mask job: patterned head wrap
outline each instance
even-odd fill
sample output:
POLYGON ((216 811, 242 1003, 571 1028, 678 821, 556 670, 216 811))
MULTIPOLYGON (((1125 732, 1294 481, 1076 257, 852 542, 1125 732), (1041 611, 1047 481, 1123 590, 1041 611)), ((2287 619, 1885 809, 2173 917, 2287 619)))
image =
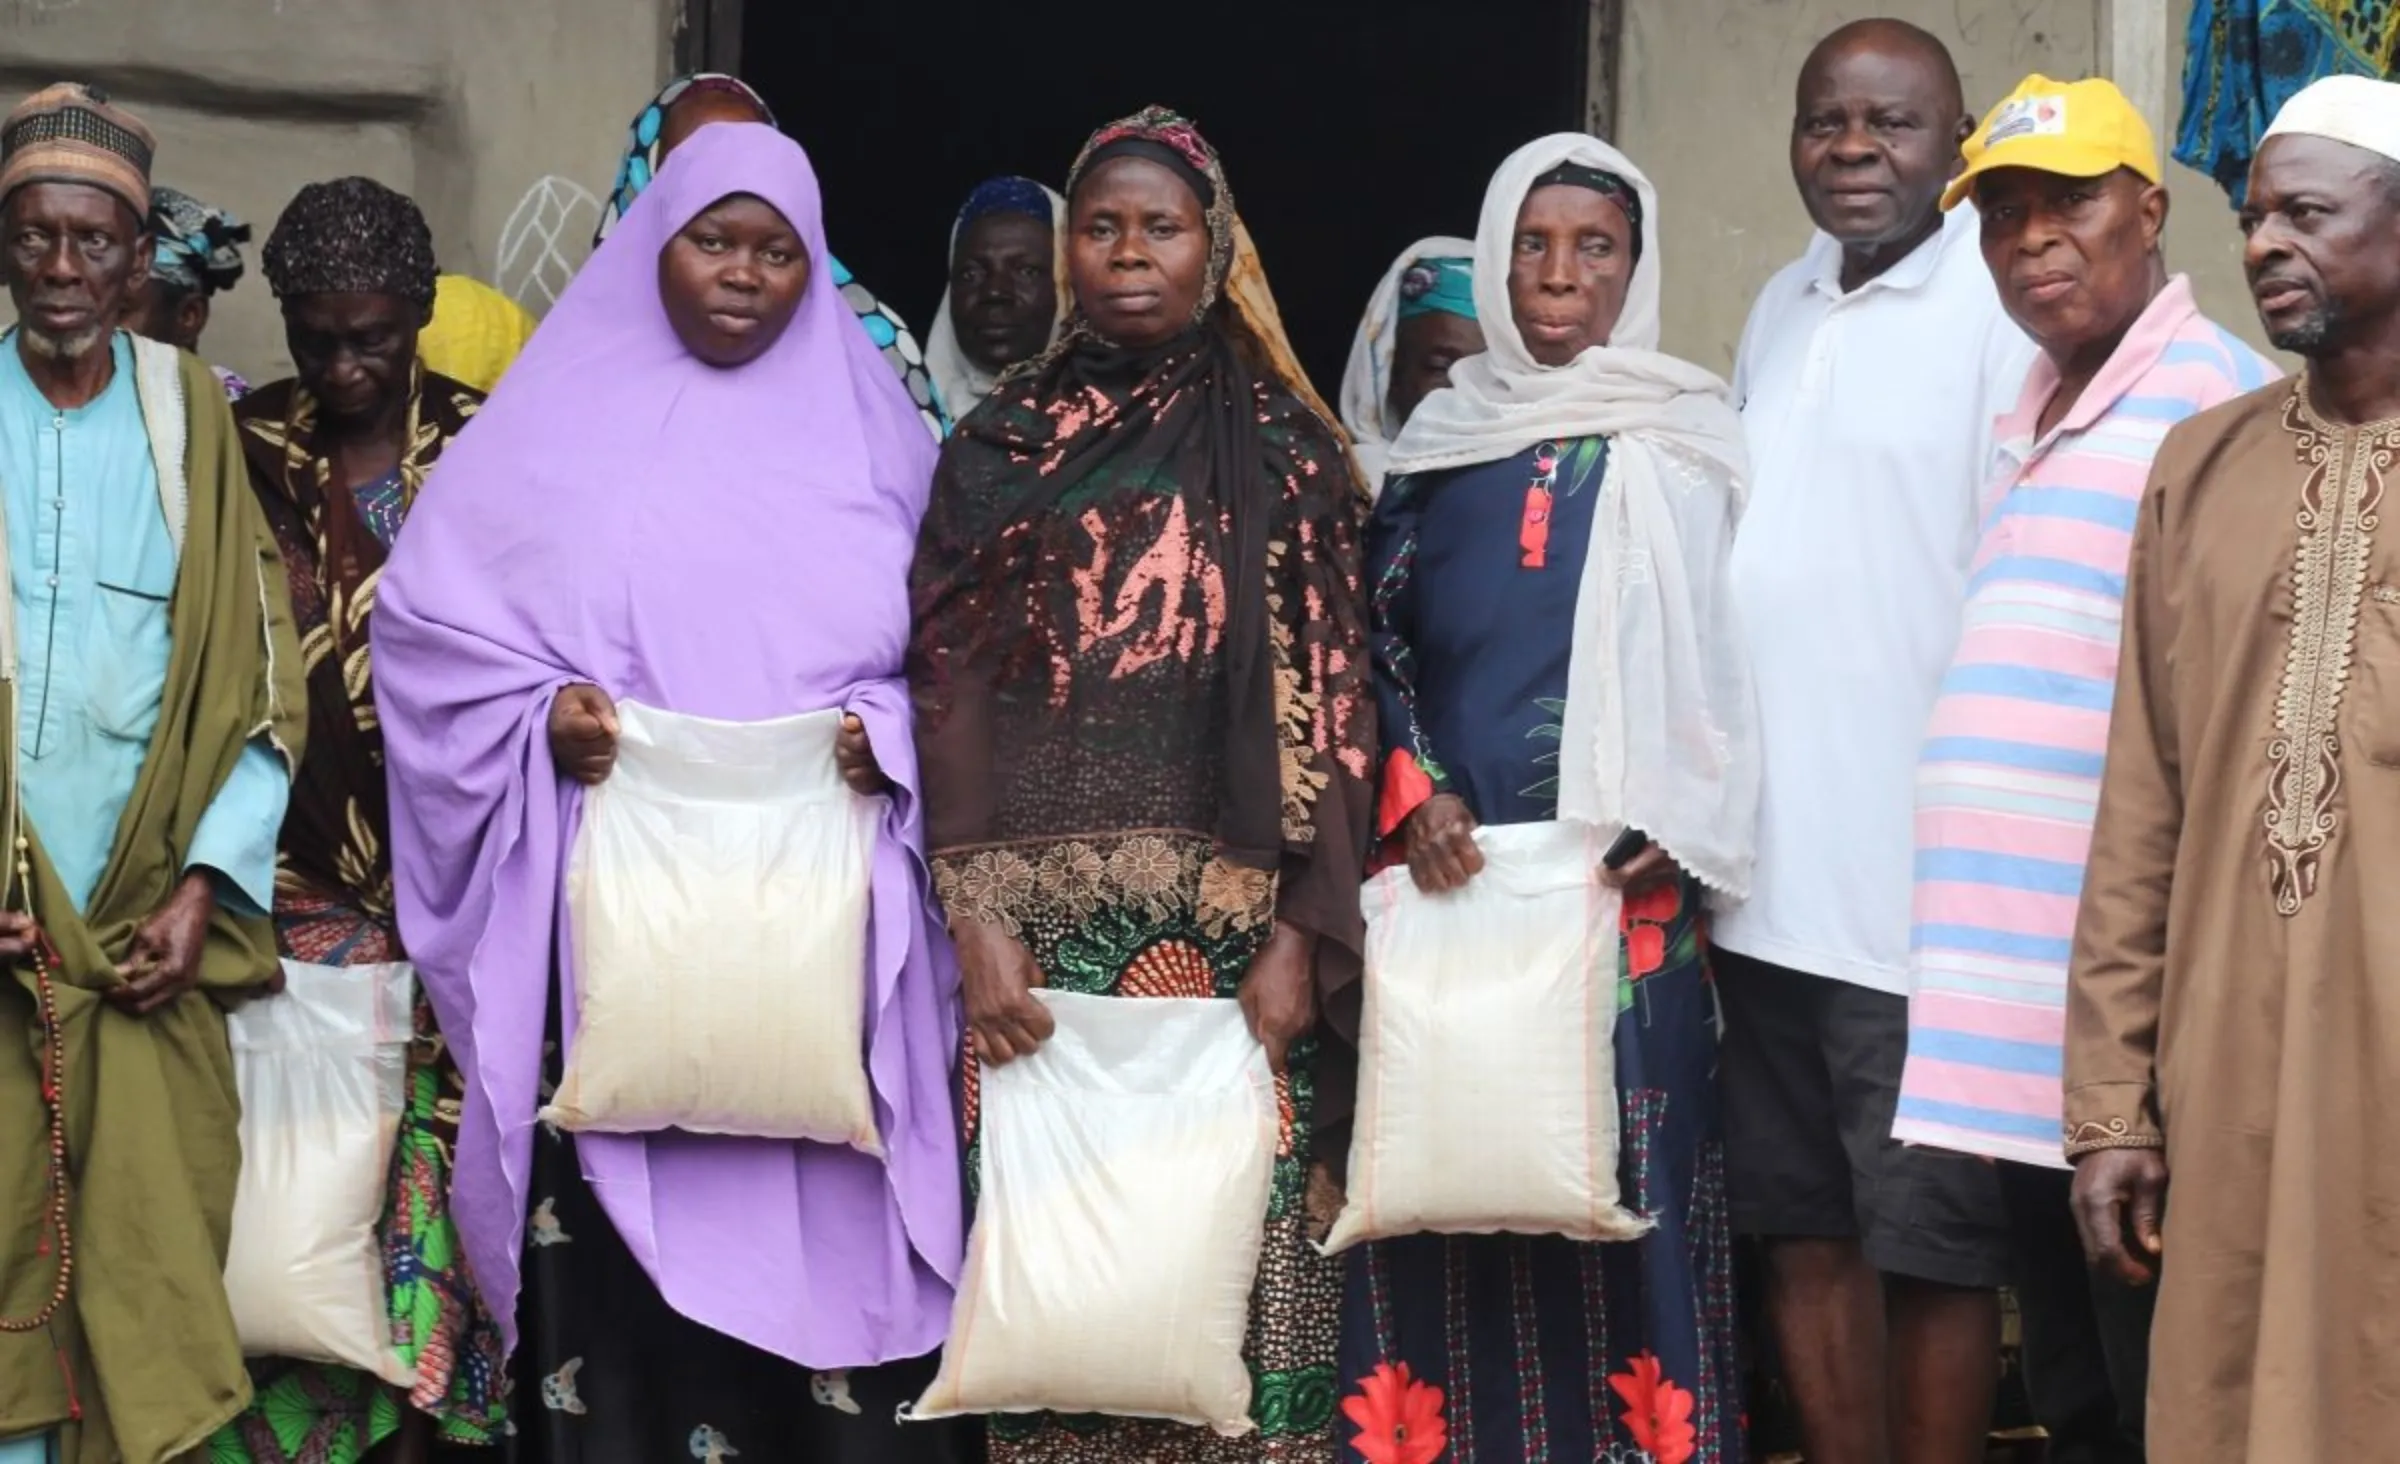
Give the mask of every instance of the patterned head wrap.
POLYGON ((1188 184, 1203 205, 1211 245, 1207 279, 1193 317, 1195 325, 1207 317, 1221 296, 1234 261, 1237 214, 1234 198, 1217 153, 1189 119, 1165 107, 1153 105, 1093 133, 1069 173, 1067 195, 1071 202, 1092 170, 1118 157, 1139 157, 1162 164, 1188 184))
POLYGON ((27 184, 39 182, 70 183, 102 188, 126 203, 138 218, 146 218, 150 208, 150 172, 156 143, 149 129, 133 115, 111 104, 103 91, 76 83, 57 83, 29 97, 0 122, 0 201, 27 184))
POLYGON ((1425 257, 1412 262, 1402 275, 1398 291, 1398 319, 1405 320, 1433 313, 1446 313, 1472 320, 1478 319, 1473 296, 1472 259, 1462 257, 1425 257))
POLYGON ((392 295, 430 309, 436 298, 437 269, 430 230, 418 206, 405 195, 359 176, 304 187, 280 217, 265 247, 262 268, 278 301, 314 294, 357 293, 392 295))
MULTIPOLYGON (((595 250, 605 241, 662 167, 666 123, 671 109, 689 93, 714 92, 740 97, 754 107, 765 125, 780 127, 768 105, 754 89, 735 77, 720 73, 693 73, 670 82, 635 118, 629 130, 629 145, 592 242, 595 250)), ((908 391, 933 439, 942 440, 948 429, 922 348, 903 320, 828 252, 818 263, 908 391)))
POLYGON ((1643 206, 1638 193, 1625 179, 1604 170, 1570 162, 1552 169, 1534 181, 1533 187, 1570 186, 1583 188, 1615 203, 1626 216, 1631 226, 1632 254, 1637 264, 1641 257, 1644 216, 1643 206))
POLYGON ((713 92, 737 97, 755 108, 760 120, 770 126, 780 126, 765 100, 748 84, 729 74, 703 72, 680 77, 669 83, 634 120, 630 129, 629 145, 593 239, 596 250, 655 177, 663 161, 663 140, 668 113, 689 93, 713 92))
POLYGON ((209 206, 174 188, 154 186, 148 226, 156 244, 151 276, 178 290, 211 295, 232 289, 246 272, 241 246, 252 239, 252 227, 230 213, 209 206))
POLYGON ((999 176, 987 180, 976 187, 963 204, 955 222, 954 238, 963 234, 968 227, 982 218, 999 214, 1023 215, 1049 225, 1053 220, 1053 195, 1044 186, 1032 179, 1019 176, 999 176))

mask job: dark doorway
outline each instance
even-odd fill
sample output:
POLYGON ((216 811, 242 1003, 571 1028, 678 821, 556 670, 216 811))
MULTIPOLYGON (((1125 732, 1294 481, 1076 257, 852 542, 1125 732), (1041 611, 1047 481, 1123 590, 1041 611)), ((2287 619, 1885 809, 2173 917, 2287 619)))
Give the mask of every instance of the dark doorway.
POLYGON ((1582 125, 1588 64, 1586 30, 1593 0, 1207 0, 1199 5, 1113 6, 1094 0, 854 0, 845 4, 747 0, 740 15, 739 68, 811 154, 824 184, 829 240, 842 260, 922 332, 944 288, 946 235, 956 208, 973 184, 994 173, 1023 172, 1056 186, 1093 128, 1155 100, 1190 114, 1219 149, 1301 358, 1330 399, 1366 298, 1391 257, 1418 236, 1472 233, 1487 178, 1508 151, 1537 135, 1582 125))

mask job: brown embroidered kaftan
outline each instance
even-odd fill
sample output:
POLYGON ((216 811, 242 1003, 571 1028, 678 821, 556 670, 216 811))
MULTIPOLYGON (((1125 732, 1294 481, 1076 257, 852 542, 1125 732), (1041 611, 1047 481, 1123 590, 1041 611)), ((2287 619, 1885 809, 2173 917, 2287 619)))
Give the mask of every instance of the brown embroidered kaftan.
POLYGON ((2150 1456, 2164 1464, 2389 1458, 2400 1429, 2400 1153, 2385 1125, 2400 1102, 2400 906, 2383 885, 2400 851, 2400 545, 2378 523, 2400 444, 2400 419, 2350 429, 2330 424, 2309 408, 2305 383, 2282 383, 2190 420, 2167 438, 2143 501, 2126 596, 2126 635, 2101 804, 2074 954, 2066 1029, 2066 1137, 2069 1153, 2163 1144, 2171 1177, 2149 1399, 2150 1456))

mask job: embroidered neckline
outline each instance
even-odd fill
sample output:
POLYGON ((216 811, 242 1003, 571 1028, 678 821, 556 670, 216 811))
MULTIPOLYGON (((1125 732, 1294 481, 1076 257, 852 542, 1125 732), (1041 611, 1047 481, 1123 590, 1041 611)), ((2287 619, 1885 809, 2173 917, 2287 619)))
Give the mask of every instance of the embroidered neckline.
POLYGON ((2265 819, 2272 890, 2278 914, 2294 917, 2315 891, 2319 863, 2338 826, 2342 777, 2338 713, 2354 660, 2356 632, 2386 473, 2400 454, 2400 417, 2348 428, 2326 422, 2309 406, 2306 375, 2294 382, 2282 423, 2294 437, 2298 461, 2307 471, 2295 517, 2300 534, 2292 574, 2294 619, 2268 753, 2269 779, 2265 819))

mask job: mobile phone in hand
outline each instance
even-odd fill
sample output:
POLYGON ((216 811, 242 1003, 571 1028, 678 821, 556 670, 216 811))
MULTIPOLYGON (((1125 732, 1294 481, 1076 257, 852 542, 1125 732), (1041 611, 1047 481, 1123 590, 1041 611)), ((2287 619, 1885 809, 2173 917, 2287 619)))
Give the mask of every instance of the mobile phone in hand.
POLYGON ((1637 829, 1629 827, 1622 832, 1603 854, 1601 862, 1603 868, 1613 872, 1621 869, 1639 855, 1651 842, 1646 834, 1637 829))

